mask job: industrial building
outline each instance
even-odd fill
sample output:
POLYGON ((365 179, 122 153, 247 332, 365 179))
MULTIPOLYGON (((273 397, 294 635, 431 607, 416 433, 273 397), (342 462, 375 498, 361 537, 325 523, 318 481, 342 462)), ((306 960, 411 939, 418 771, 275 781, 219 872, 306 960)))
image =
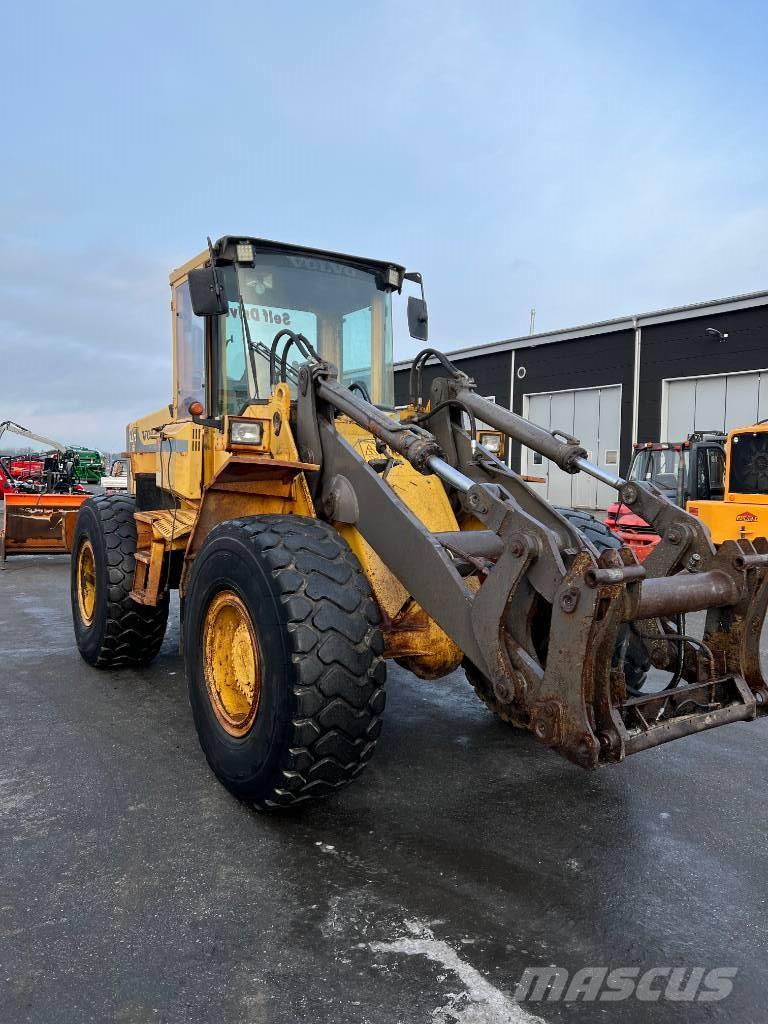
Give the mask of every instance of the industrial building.
MULTIPOLYGON (((694 429, 731 429, 768 417, 768 291, 762 291, 450 351, 452 362, 476 380, 478 392, 543 425, 579 437, 592 460, 609 469, 627 472, 633 441, 682 440, 694 429)), ((546 478, 546 484, 537 485, 552 503, 585 508, 605 508, 613 494, 607 487, 581 474, 570 477, 538 455, 513 444, 503 454, 513 469, 546 478)), ((395 390, 397 405, 408 403, 408 359, 395 365, 395 390)), ((437 373, 437 365, 427 367, 426 376, 437 373)))

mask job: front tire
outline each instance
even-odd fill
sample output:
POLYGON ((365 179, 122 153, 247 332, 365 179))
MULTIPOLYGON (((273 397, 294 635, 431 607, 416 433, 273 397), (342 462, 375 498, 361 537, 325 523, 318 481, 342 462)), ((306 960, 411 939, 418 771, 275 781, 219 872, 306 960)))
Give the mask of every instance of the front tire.
POLYGON ((183 643, 191 706, 201 746, 214 773, 231 792, 263 809, 286 807, 329 794, 360 775, 375 749, 385 702, 383 648, 378 608, 357 559, 335 529, 323 522, 298 516, 264 515, 221 523, 207 536, 194 562, 185 600, 183 643))
POLYGON ((103 495, 90 498, 80 508, 74 534, 71 564, 71 600, 74 630, 78 648, 83 659, 94 667, 107 669, 148 665, 159 652, 166 631, 169 598, 166 591, 157 606, 145 606, 134 602, 130 596, 133 585, 137 536, 134 516, 135 499, 127 495, 103 495))

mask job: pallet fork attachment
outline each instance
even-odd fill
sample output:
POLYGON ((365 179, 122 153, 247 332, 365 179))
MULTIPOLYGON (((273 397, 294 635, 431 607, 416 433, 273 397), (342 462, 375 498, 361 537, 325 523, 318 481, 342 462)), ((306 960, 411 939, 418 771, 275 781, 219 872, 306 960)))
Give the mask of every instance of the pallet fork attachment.
POLYGON ((315 496, 336 523, 353 525, 411 594, 487 680, 499 705, 543 742, 582 767, 592 768, 667 741, 733 721, 752 719, 768 710, 768 688, 760 666, 759 637, 768 604, 768 541, 731 541, 715 551, 704 524, 667 500, 657 489, 630 483, 592 464, 577 439, 542 428, 476 395, 473 381, 432 350, 416 366, 435 354, 449 375, 432 381, 428 409, 415 392, 409 420, 399 422, 338 383, 334 365, 318 360, 300 367, 296 438, 303 458, 322 467, 313 477, 315 496), (461 424, 465 412, 556 463, 566 473, 584 472, 617 489, 620 500, 657 529, 663 540, 642 567, 628 548, 598 553, 589 540, 495 456, 476 444, 461 424), (372 433, 384 448, 408 460, 420 473, 438 475, 462 518, 476 527, 448 535, 430 534, 387 484, 381 473, 361 459, 335 427, 340 413, 372 433), (675 689, 636 696, 628 692, 619 653, 629 628, 634 628, 656 665, 672 664, 683 641, 667 631, 664 624, 684 612, 707 610, 704 642, 684 653, 675 689))

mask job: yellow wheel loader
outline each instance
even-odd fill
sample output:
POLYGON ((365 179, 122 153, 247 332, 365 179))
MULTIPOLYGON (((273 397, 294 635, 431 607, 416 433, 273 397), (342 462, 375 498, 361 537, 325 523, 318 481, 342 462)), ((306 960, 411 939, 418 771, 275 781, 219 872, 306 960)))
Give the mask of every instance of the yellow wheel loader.
POLYGON ((750 539, 762 536, 768 531, 768 423, 761 421, 751 426, 740 427, 729 432, 725 444, 725 466, 721 481, 722 500, 690 499, 686 506, 688 511, 702 520, 707 525, 715 545, 732 538, 750 539))
POLYGON ((463 665, 482 700, 495 712, 583 768, 594 768, 675 738, 765 713, 768 690, 760 668, 759 639, 768 600, 768 545, 765 540, 727 542, 716 552, 704 525, 651 486, 625 481, 590 463, 577 438, 545 430, 477 395, 473 382, 438 351, 426 347, 413 361, 410 408, 393 410, 392 295, 408 284, 422 291, 407 300, 410 333, 426 342, 427 312, 420 275, 395 264, 245 237, 226 236, 171 275, 174 353, 173 397, 169 406, 128 426, 129 493, 91 498, 80 511, 73 546, 71 593, 76 640, 84 660, 100 668, 146 665, 162 646, 171 588, 180 592, 184 657, 194 722, 212 770, 231 791, 261 808, 282 807, 329 794, 361 773, 376 747, 385 700, 385 660, 394 659, 421 678, 438 679, 463 665), (621 501, 655 527, 662 540, 642 566, 611 532, 586 514, 553 508, 476 438, 478 421, 541 454, 569 473, 585 472, 616 488, 621 501), (707 609, 703 641, 687 637, 678 626, 682 612, 707 609), (645 693, 642 676, 651 662, 671 674, 668 689, 645 693), (423 383, 425 365, 439 366, 427 395, 423 383))

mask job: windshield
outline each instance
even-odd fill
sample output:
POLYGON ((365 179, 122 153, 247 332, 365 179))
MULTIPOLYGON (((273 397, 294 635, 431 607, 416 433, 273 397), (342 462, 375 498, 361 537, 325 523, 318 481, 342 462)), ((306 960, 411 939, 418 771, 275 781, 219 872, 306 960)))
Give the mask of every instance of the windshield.
MULTIPOLYGON (((254 266, 228 266, 220 269, 230 306, 228 315, 219 317, 220 359, 218 387, 218 407, 221 412, 238 413, 250 399, 270 396, 269 353, 275 334, 285 328, 304 335, 322 358, 337 366, 342 384, 361 383, 375 404, 391 407, 394 403, 391 294, 382 288, 374 272, 322 258, 274 253, 256 254, 254 266), (244 332, 243 311, 249 328, 244 332), (242 297, 242 312, 237 298, 242 297)), ((295 396, 298 365, 307 360, 294 344, 289 350, 287 380, 295 396)), ((288 338, 281 339, 277 347, 278 364, 288 338)))
POLYGON ((768 494, 768 434, 761 432, 735 434, 732 439, 730 458, 730 473, 729 477, 730 491, 739 494, 747 494, 764 495, 768 494))
POLYGON ((682 452, 672 449, 658 450, 646 449, 638 452, 633 460, 630 473, 630 479, 642 482, 653 482, 659 489, 675 492, 678 485, 678 474, 681 454, 685 461, 685 470, 687 474, 689 452, 688 448, 682 452))

